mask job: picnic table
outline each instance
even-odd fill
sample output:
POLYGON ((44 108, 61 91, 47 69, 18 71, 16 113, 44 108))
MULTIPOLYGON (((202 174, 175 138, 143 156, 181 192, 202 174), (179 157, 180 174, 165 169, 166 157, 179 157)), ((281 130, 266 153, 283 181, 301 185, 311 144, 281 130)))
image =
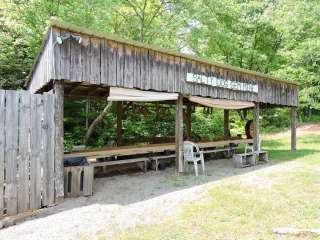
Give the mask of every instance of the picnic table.
MULTIPOLYGON (((66 158, 73 157, 85 157, 90 164, 95 167, 116 165, 133 163, 137 163, 141 162, 144 163, 144 170, 147 171, 147 161, 155 161, 156 169, 157 171, 159 162, 160 161, 175 157, 175 143, 163 143, 161 144, 152 144, 142 145, 128 146, 110 147, 95 149, 67 153, 63 156, 66 158), (110 157, 115 159, 111 161, 99 161, 110 157), (119 160, 116 158, 122 158, 119 160)), ((214 141, 205 141, 196 143, 203 152, 205 154, 221 152, 227 151, 231 151, 237 149, 240 144, 252 143, 254 141, 251 139, 235 138, 237 139, 230 139, 214 141)))

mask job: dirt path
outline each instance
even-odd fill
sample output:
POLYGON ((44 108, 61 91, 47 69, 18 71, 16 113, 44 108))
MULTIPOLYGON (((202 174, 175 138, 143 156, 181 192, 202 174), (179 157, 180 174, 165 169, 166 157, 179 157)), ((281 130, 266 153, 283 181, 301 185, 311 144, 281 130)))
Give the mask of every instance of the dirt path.
MULTIPOLYGON (((320 134, 320 123, 306 123, 299 125, 297 128, 297 134, 301 134, 299 135, 306 134, 320 134)), ((273 136, 279 137, 289 135, 291 134, 291 131, 289 130, 285 131, 272 134, 270 135, 273 136)))

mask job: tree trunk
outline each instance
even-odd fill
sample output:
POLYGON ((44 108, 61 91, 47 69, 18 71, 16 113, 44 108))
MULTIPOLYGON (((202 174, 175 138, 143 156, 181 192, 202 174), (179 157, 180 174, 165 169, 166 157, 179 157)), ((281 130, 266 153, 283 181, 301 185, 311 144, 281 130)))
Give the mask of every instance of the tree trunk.
POLYGON ((112 102, 108 102, 108 104, 106 106, 100 114, 90 125, 87 131, 84 139, 84 143, 85 145, 87 144, 90 137, 93 131, 97 124, 101 122, 104 117, 108 114, 111 108, 112 104, 112 102))

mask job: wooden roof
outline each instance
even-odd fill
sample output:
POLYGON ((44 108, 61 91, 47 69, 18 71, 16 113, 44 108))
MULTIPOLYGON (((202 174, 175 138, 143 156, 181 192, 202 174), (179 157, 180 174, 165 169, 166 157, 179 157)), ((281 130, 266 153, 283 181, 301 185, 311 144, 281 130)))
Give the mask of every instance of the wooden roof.
POLYGON ((173 56, 181 57, 185 59, 207 64, 226 70, 230 70, 247 75, 261 78, 267 81, 274 81, 278 82, 292 85, 299 86, 299 84, 291 81, 285 80, 269 75, 237 67, 230 65, 219 63, 206 58, 201 58, 194 55, 187 54, 172 50, 162 48, 155 46, 132 40, 122 38, 112 34, 105 33, 93 31, 85 28, 68 23, 56 19, 52 19, 45 38, 44 39, 41 47, 26 82, 25 86, 27 86, 31 80, 38 63, 41 54, 43 50, 48 39, 50 28, 55 27, 80 34, 84 34, 95 37, 118 42, 149 50, 155 51, 173 56))

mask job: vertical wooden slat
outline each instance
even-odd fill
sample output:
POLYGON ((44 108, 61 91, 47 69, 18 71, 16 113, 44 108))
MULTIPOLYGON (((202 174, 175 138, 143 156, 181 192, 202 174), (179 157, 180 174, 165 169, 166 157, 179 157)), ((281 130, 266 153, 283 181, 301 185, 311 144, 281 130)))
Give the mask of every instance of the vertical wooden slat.
POLYGON ((23 212, 30 208, 29 191, 29 166, 30 160, 29 149, 29 145, 31 120, 30 115, 31 117, 31 101, 30 94, 21 90, 20 95, 20 102, 19 109, 20 107, 19 122, 19 181, 18 204, 18 208, 19 212, 23 212))
POLYGON ((180 93, 176 104, 176 121, 175 134, 176 152, 175 150, 176 158, 176 169, 178 173, 182 173, 184 172, 183 153, 183 97, 180 93))
POLYGON ((134 61, 135 55, 134 48, 127 45, 124 50, 125 58, 124 77, 124 87, 132 88, 133 87, 134 71, 134 61))
POLYGON ((83 81, 90 82, 91 82, 90 75, 90 70, 91 72, 90 65, 90 59, 91 61, 90 55, 91 47, 90 40, 89 36, 85 35, 83 35, 82 38, 81 50, 81 54, 82 60, 81 58, 82 68, 82 77, 83 81))
POLYGON ((5 148, 5 159, 6 157, 5 164, 6 173, 5 184, 5 198, 7 206, 7 214, 12 215, 17 213, 17 162, 18 140, 18 113, 19 95, 14 91, 8 90, 10 91, 6 91, 6 115, 5 120, 6 124, 5 129, 6 127, 5 136, 6 141, 5 148))
POLYGON ((254 112, 253 125, 254 123, 254 150, 256 151, 260 150, 258 149, 259 147, 259 128, 260 128, 259 124, 259 120, 260 108, 259 103, 255 103, 254 112))
POLYGON ((143 89, 149 89, 149 73, 148 54, 148 50, 144 49, 141 49, 141 77, 140 88, 143 89))
POLYGON ((42 150, 42 143, 41 139, 42 135, 42 124, 43 104, 42 100, 41 95, 33 95, 31 98, 31 151, 30 174, 30 209, 39 209, 41 206, 41 159, 43 151, 42 150))
POLYGON ((54 130, 54 95, 46 93, 43 96, 44 103, 43 126, 43 132, 42 139, 44 147, 44 156, 42 164, 43 171, 42 180, 42 206, 46 206, 50 205, 54 203, 54 148, 55 144, 54 137, 55 137, 54 130))
POLYGON ((70 65, 70 81, 76 82, 80 82, 83 81, 82 74, 83 65, 82 62, 82 58, 81 54, 82 50, 82 45, 81 45, 77 42, 73 40, 71 41, 70 42, 70 58, 71 56, 70 65))
POLYGON ((135 47, 134 49, 135 53, 134 58, 134 82, 133 86, 134 88, 138 88, 140 87, 141 77, 141 69, 140 71, 141 65, 141 52, 140 48, 135 47))
POLYGON ((124 49, 124 45, 122 44, 118 44, 117 55, 117 65, 116 72, 117 86, 122 87, 124 86, 124 66, 125 62, 124 49))
POLYGON ((84 173, 84 177, 83 188, 84 189, 83 194, 84 196, 88 196, 92 195, 93 189, 92 191, 93 181, 93 167, 85 167, 84 173))
POLYGON ((149 77, 147 83, 148 89, 152 89, 155 90, 157 89, 156 84, 157 79, 156 77, 157 73, 156 75, 155 57, 155 52, 151 50, 149 50, 148 55, 148 61, 149 77))
POLYGON ((0 217, 3 213, 4 209, 4 177, 5 159, 5 92, 4 90, 0 90, 0 217))
POLYGON ((101 69, 100 58, 101 60, 100 48, 101 44, 100 43, 100 39, 96 38, 91 38, 90 61, 90 82, 97 85, 100 85, 101 79, 101 75, 100 73, 101 69))
MULTIPOLYGON (((61 60, 60 67, 60 79, 64 79, 69 80, 70 78, 70 41, 72 40, 64 40, 61 46, 61 57, 60 62, 61 60)), ((61 31, 61 35, 67 34, 71 34, 70 33, 65 31, 61 31)))
POLYGON ((109 59, 110 53, 109 55, 110 48, 109 48, 107 40, 103 41, 101 41, 101 84, 104 85, 111 85, 111 82, 109 82, 109 69, 110 71, 109 64, 109 59))
POLYGON ((54 116, 55 122, 55 202, 59 202, 63 200, 64 195, 63 176, 63 164, 64 144, 63 140, 64 138, 64 126, 63 122, 64 116, 64 81, 57 81, 54 83, 55 105, 55 118, 54 116))
POLYGON ((54 79, 61 79, 61 69, 60 65, 61 57, 61 45, 56 42, 57 37, 60 35, 60 29, 54 28, 52 29, 53 47, 53 59, 52 63, 53 63, 52 69, 52 73, 51 78, 54 79))
POLYGON ((296 149, 296 135, 297 119, 297 112, 295 107, 292 107, 291 110, 291 151, 295 151, 296 149))

